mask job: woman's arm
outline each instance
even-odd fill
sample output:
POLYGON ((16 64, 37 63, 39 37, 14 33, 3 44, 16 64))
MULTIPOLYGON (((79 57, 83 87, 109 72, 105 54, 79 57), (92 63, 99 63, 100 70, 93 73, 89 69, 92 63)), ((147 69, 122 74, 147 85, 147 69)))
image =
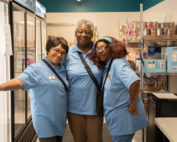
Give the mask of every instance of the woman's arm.
POLYGON ((129 89, 130 97, 130 104, 128 108, 128 111, 133 115, 137 115, 139 112, 137 108, 136 109, 136 105, 138 98, 140 86, 140 81, 138 80, 134 82, 133 82, 130 87, 129 89))
POLYGON ((0 85, 0 91, 2 91, 15 90, 20 89, 24 87, 22 81, 20 79, 16 78, 13 79, 7 82, 0 85))

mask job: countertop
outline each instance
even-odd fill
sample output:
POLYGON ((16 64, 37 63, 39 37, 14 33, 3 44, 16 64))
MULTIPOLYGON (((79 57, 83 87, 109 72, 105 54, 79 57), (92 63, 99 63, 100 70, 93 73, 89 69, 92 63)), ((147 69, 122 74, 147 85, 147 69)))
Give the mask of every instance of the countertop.
POLYGON ((171 142, 177 142, 177 117, 157 117, 159 118, 155 118, 155 123, 162 132, 169 140, 171 142))

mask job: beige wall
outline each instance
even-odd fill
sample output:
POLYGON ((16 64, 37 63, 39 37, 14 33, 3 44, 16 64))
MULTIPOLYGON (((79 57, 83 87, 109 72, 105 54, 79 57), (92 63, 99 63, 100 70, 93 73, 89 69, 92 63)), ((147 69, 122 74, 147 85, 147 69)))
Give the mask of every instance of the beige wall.
MULTIPOLYGON (((95 25, 96 27, 97 25, 97 30, 99 33, 99 37, 101 37, 107 35, 119 38, 119 27, 120 25, 124 25, 126 22, 127 16, 128 14, 128 22, 137 21, 140 19, 139 12, 98 12, 94 13, 88 12, 90 13, 47 13, 47 24, 48 22, 47 29, 47 34, 50 35, 57 35, 65 37, 69 42, 75 40, 74 33, 75 28, 74 24, 79 20, 83 18, 87 19, 92 20, 95 25)), ((153 21, 164 22, 164 16, 166 13, 167 17, 166 15, 167 22, 175 21, 176 23, 177 19, 177 13, 176 15, 177 9, 176 11, 177 4, 177 0, 166 0, 149 9, 143 12, 143 20, 146 21, 153 21)))
POLYGON ((75 28, 74 24, 76 24, 78 20, 82 19, 82 18, 91 20, 97 27, 97 31, 99 32, 99 37, 106 36, 104 35, 112 36, 118 38, 119 36, 119 26, 123 24, 125 24, 127 17, 126 15, 128 14, 128 21, 130 22, 134 20, 139 20, 139 12, 123 13, 116 12, 112 13, 113 12, 105 13, 107 12, 103 13, 48 13, 47 16, 47 25, 48 23, 47 30, 47 34, 50 35, 59 35, 64 37, 70 42, 74 40, 75 40, 74 34, 75 28), (54 24, 56 25, 51 25, 54 24))
POLYGON ((151 8, 147 10, 143 13, 143 17, 144 21, 153 21, 164 22, 164 18, 165 12, 167 16, 166 20, 167 18, 167 22, 171 22, 173 21, 177 22, 177 0, 164 0, 164 1, 151 8))

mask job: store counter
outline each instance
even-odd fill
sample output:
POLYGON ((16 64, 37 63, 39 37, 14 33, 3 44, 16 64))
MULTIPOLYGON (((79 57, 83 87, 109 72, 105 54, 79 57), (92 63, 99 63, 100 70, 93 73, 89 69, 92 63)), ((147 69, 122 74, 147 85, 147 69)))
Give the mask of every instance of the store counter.
POLYGON ((158 117, 160 118, 155 118, 155 123, 161 131, 168 139, 170 142, 177 142, 177 117, 158 117))
POLYGON ((177 96, 172 93, 152 93, 154 96, 155 97, 162 100, 168 99, 166 100, 177 100, 177 96))
POLYGON ((155 118, 160 117, 177 117, 177 96, 171 93, 150 93, 152 94, 148 94, 148 110, 147 112, 148 126, 145 130, 145 133, 144 138, 145 142, 162 142, 161 139, 162 134, 161 133, 158 129, 155 124, 155 118))

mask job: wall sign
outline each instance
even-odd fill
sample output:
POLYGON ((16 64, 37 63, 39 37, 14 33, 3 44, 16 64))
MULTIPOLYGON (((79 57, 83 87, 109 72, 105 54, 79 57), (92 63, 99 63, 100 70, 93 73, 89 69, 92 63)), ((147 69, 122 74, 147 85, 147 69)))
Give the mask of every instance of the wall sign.
POLYGON ((41 4, 37 1, 36 2, 36 14, 40 17, 45 18, 46 16, 46 8, 41 4))
POLYGON ((16 2, 20 4, 30 10, 35 12, 35 8, 36 0, 13 0, 16 2))

